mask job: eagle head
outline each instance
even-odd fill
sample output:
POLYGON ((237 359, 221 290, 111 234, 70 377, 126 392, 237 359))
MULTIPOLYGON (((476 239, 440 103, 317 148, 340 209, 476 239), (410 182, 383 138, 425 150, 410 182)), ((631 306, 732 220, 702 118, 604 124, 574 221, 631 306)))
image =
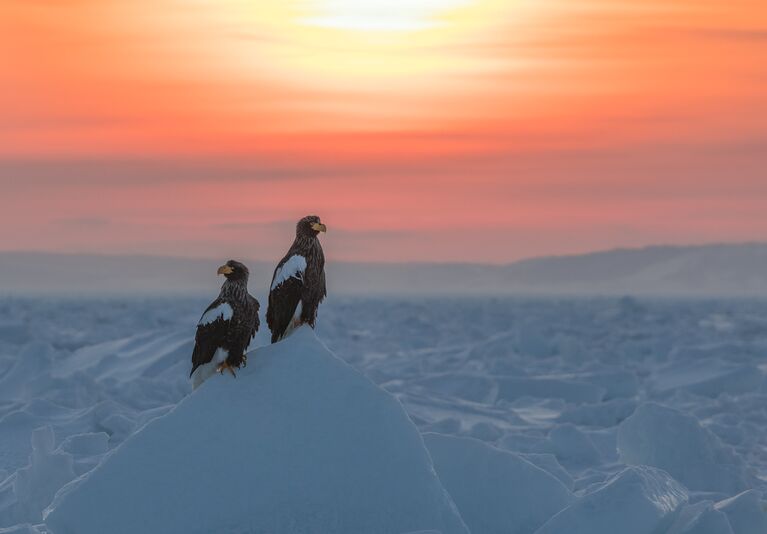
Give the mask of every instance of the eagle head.
POLYGON ((249 273, 248 268, 240 262, 234 260, 230 260, 218 268, 217 274, 221 275, 222 274, 229 280, 235 281, 240 280, 247 280, 249 273))
POLYGON ((319 217, 315 215, 310 215, 303 218, 297 223, 296 232, 297 236, 302 236, 316 237, 321 232, 327 232, 327 227, 323 224, 322 224, 319 217))

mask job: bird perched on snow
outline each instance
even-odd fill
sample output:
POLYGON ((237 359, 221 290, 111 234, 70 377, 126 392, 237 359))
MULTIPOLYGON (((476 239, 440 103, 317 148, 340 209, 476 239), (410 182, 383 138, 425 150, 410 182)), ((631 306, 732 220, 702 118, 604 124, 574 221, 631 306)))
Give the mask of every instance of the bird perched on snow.
POLYGON ((260 306, 258 301, 248 293, 247 287, 249 271, 245 265, 230 259, 226 264, 218 268, 217 274, 224 275, 226 279, 223 284, 218 298, 209 305, 198 322, 192 359, 192 369, 190 374, 195 388, 216 371, 222 373, 227 370, 234 376, 234 369, 246 364, 245 350, 257 331, 260 324, 258 314, 260 306))
POLYGON ((272 344, 280 340, 301 324, 308 324, 314 329, 318 307, 327 294, 324 267, 324 254, 317 236, 322 232, 326 232, 326 227, 317 216, 306 216, 297 223, 295 240, 289 250, 276 267, 271 284, 266 320, 272 334, 271 338, 272 344))

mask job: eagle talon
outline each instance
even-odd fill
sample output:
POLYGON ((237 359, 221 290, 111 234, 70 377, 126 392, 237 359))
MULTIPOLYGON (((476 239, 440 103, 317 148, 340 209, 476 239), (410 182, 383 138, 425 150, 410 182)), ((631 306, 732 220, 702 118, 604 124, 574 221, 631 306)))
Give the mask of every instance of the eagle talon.
POLYGON ((243 354, 242 358, 242 362, 241 363, 242 367, 246 367, 247 365, 247 355, 243 354))
POLYGON ((218 366, 217 371, 221 374, 223 375, 224 371, 228 370, 231 374, 232 376, 236 378, 236 375, 234 369, 228 362, 229 361, 224 361, 218 366))

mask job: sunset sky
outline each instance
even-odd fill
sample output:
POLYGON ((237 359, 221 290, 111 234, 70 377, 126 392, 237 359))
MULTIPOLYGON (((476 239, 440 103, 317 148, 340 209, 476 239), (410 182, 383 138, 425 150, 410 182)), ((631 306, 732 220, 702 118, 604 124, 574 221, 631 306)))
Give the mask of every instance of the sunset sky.
POLYGON ((274 259, 290 245, 295 219, 317 212, 330 229, 323 239, 327 254, 335 260, 504 262, 535 255, 576 253, 620 246, 767 240, 767 4, 762 0, 442 0, 57 0, 1 0, 0 15, 0 250, 38 250, 274 259))

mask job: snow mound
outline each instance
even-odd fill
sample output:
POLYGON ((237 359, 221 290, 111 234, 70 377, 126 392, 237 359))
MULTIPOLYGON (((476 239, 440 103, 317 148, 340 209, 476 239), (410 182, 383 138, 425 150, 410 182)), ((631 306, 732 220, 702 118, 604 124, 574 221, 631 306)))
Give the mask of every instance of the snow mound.
POLYGON ((32 451, 27 466, 18 470, 0 484, 0 524, 29 523, 40 523, 43 509, 50 504, 57 491, 65 484, 75 478, 72 454, 54 449, 54 433, 50 425, 33 430, 31 441, 32 451))
POLYGON ((687 493, 683 487, 662 471, 651 467, 638 466, 628 468, 616 475, 599 489, 581 498, 552 518, 538 530, 535 534, 614 534, 618 532, 622 534, 653 534, 664 532, 671 526, 680 507, 687 502, 687 493))
POLYGON ((418 431, 397 401, 326 350, 309 328, 304 326, 283 342, 257 350, 236 379, 216 375, 166 415, 151 422, 125 442, 88 476, 64 488, 57 496, 45 520, 52 534, 113 534, 145 532, 197 534, 309 532, 392 533, 435 530, 446 534, 468 532, 452 501, 438 479, 418 431))
POLYGON ((750 478, 743 461, 735 452, 710 431, 702 427, 696 418, 673 409, 653 403, 645 403, 621 424, 618 431, 617 442, 620 459, 622 463, 651 465, 663 469, 691 490, 719 492, 730 495, 750 488, 750 478))
POLYGON ((424 437, 439 477, 455 501, 464 519, 472 532, 486 534, 520 534, 533 532, 549 518, 567 506, 572 500, 572 494, 558 479, 515 454, 503 451, 472 438, 453 437, 428 432, 424 437))

